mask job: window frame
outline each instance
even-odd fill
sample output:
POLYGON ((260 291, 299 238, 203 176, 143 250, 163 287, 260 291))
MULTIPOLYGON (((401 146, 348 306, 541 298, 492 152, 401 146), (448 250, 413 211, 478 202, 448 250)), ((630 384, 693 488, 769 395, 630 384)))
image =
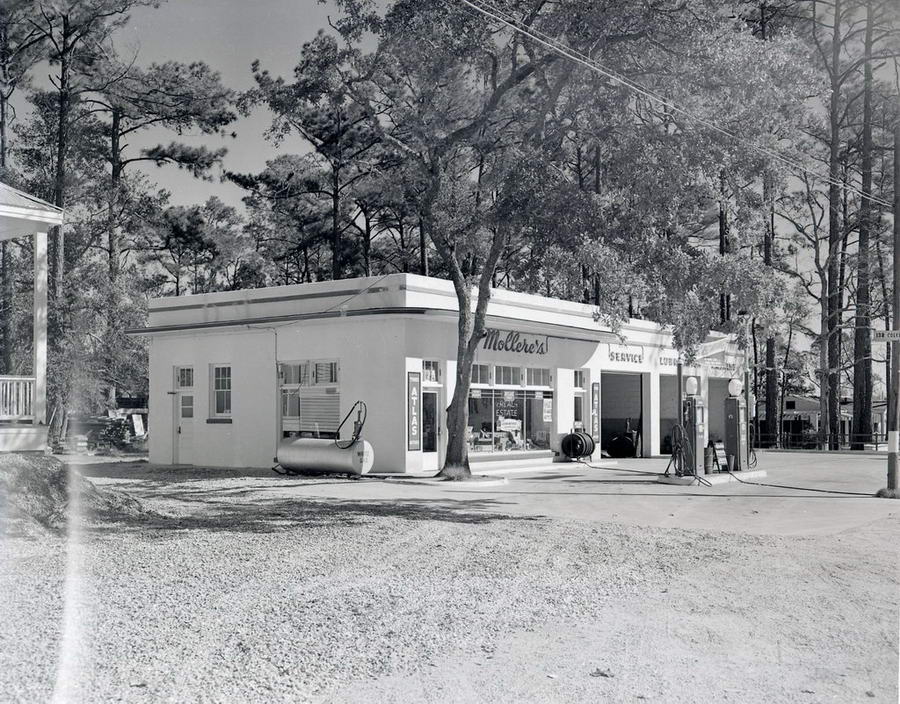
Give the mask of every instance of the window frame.
POLYGON ((525 367, 525 386, 530 388, 551 389, 553 388, 553 378, 552 369, 547 367, 525 367), (546 372, 547 382, 546 384, 542 383, 538 384, 533 382, 528 378, 532 372, 537 372, 541 372, 542 381, 544 376, 543 372, 546 372))
POLYGON ((493 365, 493 387, 510 387, 518 389, 524 386, 523 382, 524 380, 521 366, 513 365, 493 365), (502 375, 500 372, 501 369, 505 369, 516 370, 518 379, 515 381, 505 382, 500 380, 502 375))
POLYGON ((175 384, 175 388, 180 391, 183 390, 190 390, 194 388, 194 367, 191 365, 186 365, 184 366, 175 366, 174 370, 175 384), (181 383, 182 379, 182 372, 190 372, 190 384, 188 385, 181 383))
MULTIPOLYGON (((481 387, 488 387, 492 385, 493 377, 493 365, 485 363, 473 363, 470 375, 470 385, 481 387), (475 381, 474 374, 476 367, 480 370, 486 369, 487 381, 482 380, 475 381)), ((482 376, 479 373, 479 378, 482 376)))
POLYGON ((230 363, 215 363, 210 365, 210 415, 214 418, 231 418, 233 409, 233 365, 230 363), (217 370, 228 369, 227 384, 227 388, 218 388, 217 370), (225 394, 224 399, 227 399, 227 405, 227 409, 219 411, 219 393, 225 394))

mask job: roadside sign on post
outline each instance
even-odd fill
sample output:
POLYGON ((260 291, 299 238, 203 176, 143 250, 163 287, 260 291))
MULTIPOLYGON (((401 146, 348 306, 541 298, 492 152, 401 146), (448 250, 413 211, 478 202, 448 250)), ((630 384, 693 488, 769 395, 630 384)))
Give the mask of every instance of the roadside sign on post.
POLYGON ((900 330, 873 330, 873 341, 887 342, 888 341, 900 341, 900 330))

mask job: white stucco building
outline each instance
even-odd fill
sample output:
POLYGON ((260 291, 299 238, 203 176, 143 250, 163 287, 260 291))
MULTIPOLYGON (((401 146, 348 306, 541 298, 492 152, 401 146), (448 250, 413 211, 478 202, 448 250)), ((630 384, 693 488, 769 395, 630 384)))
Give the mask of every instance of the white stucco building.
MULTIPOLYGON (((441 465, 446 439, 445 410, 456 386, 457 302, 451 282, 408 274, 395 275, 152 300, 148 328, 139 332, 150 335, 150 460, 156 463, 270 467, 281 438, 304 434, 328 437, 357 399, 365 400, 369 413, 363 436, 374 448, 376 473, 435 473, 441 465)), ((629 426, 640 431, 639 454, 650 456, 665 452, 667 437, 677 417, 676 354, 669 335, 653 323, 633 319, 616 334, 596 321, 592 306, 495 289, 488 311, 489 334, 479 346, 469 401, 470 418, 468 438, 471 460, 519 456, 557 458, 561 437, 579 427, 603 443, 629 426)), ((714 333, 704 346, 702 365, 683 371, 698 378, 702 396, 712 408, 708 430, 712 437, 722 434, 722 408, 729 378, 742 375, 743 358, 731 339, 714 333)))

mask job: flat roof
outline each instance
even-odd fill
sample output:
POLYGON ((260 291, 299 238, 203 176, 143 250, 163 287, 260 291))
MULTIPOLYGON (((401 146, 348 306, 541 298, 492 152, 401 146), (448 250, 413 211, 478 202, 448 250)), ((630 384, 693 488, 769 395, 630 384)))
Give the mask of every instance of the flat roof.
MULTIPOLYGON (((129 334, 148 334, 218 329, 236 326, 371 315, 417 315, 431 316, 458 312, 458 302, 452 281, 406 273, 396 273, 386 275, 192 295, 155 298, 150 300, 148 327, 129 330, 129 334)), ((660 345, 671 345, 671 332, 651 321, 630 318, 617 332, 601 321, 596 306, 497 288, 493 289, 487 315, 490 325, 546 326, 570 338, 599 342, 620 343, 623 337, 654 337, 660 345)), ((733 338, 725 333, 711 332, 706 342, 726 343, 733 338)))

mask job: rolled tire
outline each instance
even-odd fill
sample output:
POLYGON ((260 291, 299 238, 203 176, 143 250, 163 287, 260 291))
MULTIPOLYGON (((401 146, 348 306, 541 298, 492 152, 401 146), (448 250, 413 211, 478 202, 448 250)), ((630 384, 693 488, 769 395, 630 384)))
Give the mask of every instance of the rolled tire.
POLYGON ((565 436, 561 442, 560 447, 563 453, 567 458, 574 459, 582 457, 586 448, 584 439, 580 433, 572 433, 565 436))

